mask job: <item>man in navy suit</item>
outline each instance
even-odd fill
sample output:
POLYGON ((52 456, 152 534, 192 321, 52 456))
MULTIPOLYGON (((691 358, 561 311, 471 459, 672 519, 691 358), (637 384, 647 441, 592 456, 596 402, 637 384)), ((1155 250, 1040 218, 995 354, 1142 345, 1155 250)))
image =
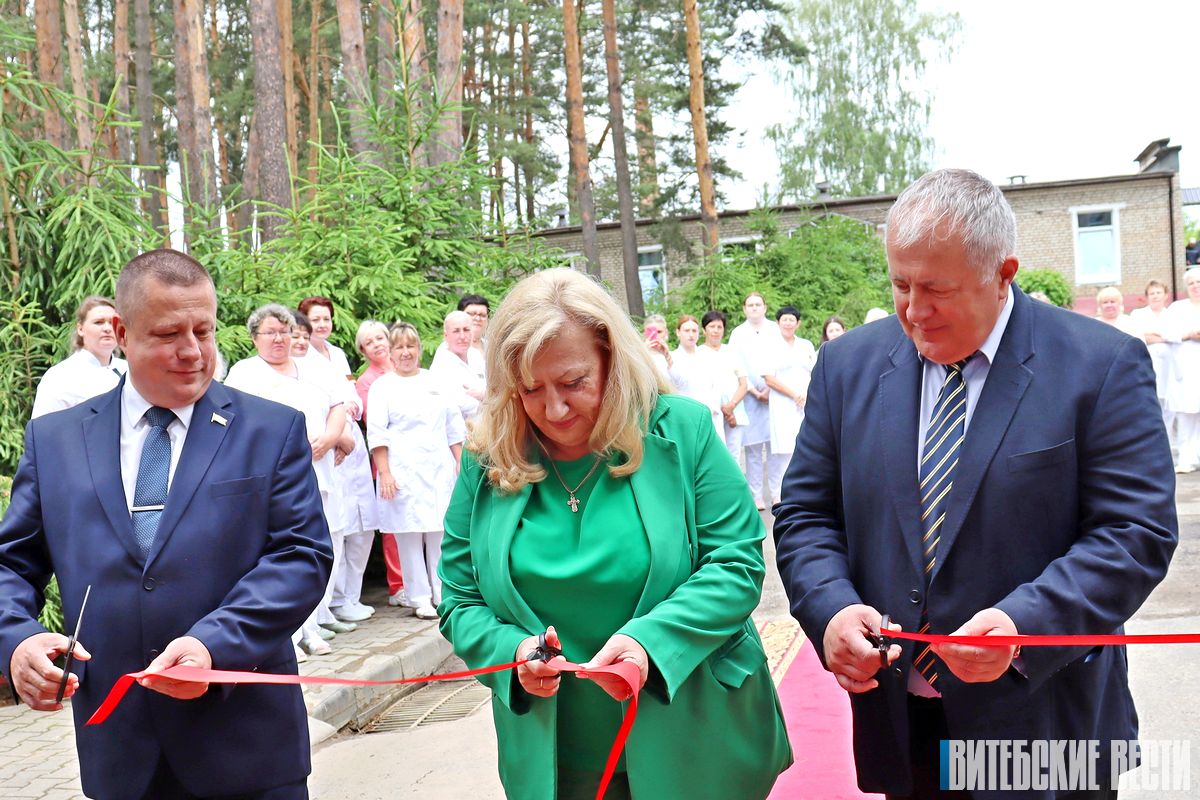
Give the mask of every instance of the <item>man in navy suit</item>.
POLYGON ((101 800, 231 797, 288 800, 307 797, 310 750, 303 697, 297 686, 210 686, 147 677, 103 726, 82 726, 122 673, 180 665, 295 674, 297 666, 290 638, 323 595, 333 558, 301 414, 211 382, 215 365, 216 294, 209 274, 191 256, 159 249, 132 259, 118 278, 116 332, 130 368, 119 387, 75 407, 30 422, 7 513, 0 525, 0 663, 16 695, 34 709, 52 712, 62 671, 51 662, 67 649, 67 637, 45 631, 36 620, 50 573, 57 574, 68 625, 77 618, 87 585, 91 591, 69 682, 84 793, 101 800), (146 500, 158 482, 162 496, 146 500))
MULTIPOLYGON (((903 630, 950 634, 1093 634, 1118 632, 1165 573, 1178 538, 1171 456, 1158 409, 1151 361, 1143 342, 1088 318, 1028 299, 1012 282, 1017 270, 1015 217, 1000 190, 968 170, 941 170, 922 177, 901 195, 889 213, 886 242, 896 314, 823 346, 809 389, 805 419, 774 515, 778 562, 793 611, 826 666, 851 696, 859 787, 895 797, 939 797, 939 739, 1099 740, 1101 789, 1074 794, 1030 791, 1020 797, 1115 797, 1107 775, 1109 741, 1136 739, 1137 719, 1128 687, 1125 648, 933 646, 891 645, 884 666, 868 638, 887 613, 903 630)), ((1013 792, 974 791, 971 797, 1014 797, 1013 792)))

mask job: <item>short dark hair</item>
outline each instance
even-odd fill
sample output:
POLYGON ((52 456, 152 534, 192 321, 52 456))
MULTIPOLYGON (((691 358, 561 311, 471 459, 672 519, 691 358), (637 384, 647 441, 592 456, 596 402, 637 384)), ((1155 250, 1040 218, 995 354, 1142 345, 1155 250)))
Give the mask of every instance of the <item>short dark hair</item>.
POLYGON ((332 301, 328 297, 320 296, 310 296, 300 301, 298 305, 298 310, 307 317, 312 307, 317 306, 323 306, 329 308, 331 321, 335 314, 335 307, 332 301))
POLYGON ((1151 279, 1146 286, 1145 291, 1148 294, 1151 289, 1156 287, 1162 290, 1169 295, 1170 293, 1168 287, 1161 281, 1157 279, 1151 279))
POLYGON ((457 311, 465 311, 466 307, 470 305, 482 305, 490 311, 490 305, 488 300, 481 295, 477 294, 467 294, 462 296, 457 305, 457 311))
POLYGON ((292 312, 295 322, 295 327, 302 328, 311 336, 313 328, 310 320, 304 312, 297 310, 292 312))
POLYGON ((717 310, 710 310, 703 315, 701 319, 701 327, 706 328, 711 322, 719 320, 724 324, 727 324, 727 316, 724 312, 717 310))
POLYGON ((801 316, 799 309, 793 305, 784 305, 778 309, 775 315, 775 319, 778 321, 783 315, 788 314, 793 315, 798 321, 801 316))
POLYGON ((211 275, 194 257, 173 249, 160 248, 137 255, 124 266, 116 282, 115 309, 126 326, 133 315, 133 310, 145 303, 145 281, 151 278, 164 285, 178 287, 191 287, 205 282, 216 291, 211 275))

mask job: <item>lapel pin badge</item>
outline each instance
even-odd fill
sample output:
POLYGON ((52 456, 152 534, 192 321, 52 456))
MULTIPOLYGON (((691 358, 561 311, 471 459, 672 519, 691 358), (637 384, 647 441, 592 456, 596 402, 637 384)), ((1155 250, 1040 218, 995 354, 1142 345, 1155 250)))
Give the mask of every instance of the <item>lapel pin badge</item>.
POLYGON ((210 421, 214 423, 220 424, 222 426, 227 426, 228 422, 226 418, 215 412, 213 412, 212 416, 210 421))

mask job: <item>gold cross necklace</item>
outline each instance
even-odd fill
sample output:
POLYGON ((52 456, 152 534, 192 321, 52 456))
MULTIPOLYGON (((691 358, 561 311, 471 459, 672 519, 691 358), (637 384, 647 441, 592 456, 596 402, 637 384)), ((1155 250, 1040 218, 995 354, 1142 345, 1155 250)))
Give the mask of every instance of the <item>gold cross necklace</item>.
POLYGON ((569 496, 567 503, 573 513, 578 513, 580 502, 576 494, 590 479, 602 462, 601 456, 597 454, 591 468, 575 488, 571 489, 564 480, 548 450, 539 437, 534 437, 545 454, 552 470, 557 479, 569 496))

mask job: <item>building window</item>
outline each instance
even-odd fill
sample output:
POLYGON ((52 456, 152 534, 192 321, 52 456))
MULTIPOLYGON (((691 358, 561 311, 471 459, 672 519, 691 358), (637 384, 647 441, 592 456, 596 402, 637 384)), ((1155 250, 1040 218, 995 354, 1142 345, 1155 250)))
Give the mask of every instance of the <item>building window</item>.
POLYGON ((726 259, 734 259, 752 256, 759 251, 761 245, 760 236, 742 236, 722 239, 720 245, 722 256, 726 259))
POLYGON ((576 271, 587 272, 587 260, 582 252, 574 251, 562 253, 563 266, 568 266, 576 271))
POLYGON ((1076 285, 1120 283, 1120 263, 1119 206, 1115 205, 1075 207, 1070 209, 1074 236, 1076 275, 1076 285))
POLYGON ((648 302, 665 299, 667 289, 666 284, 665 259, 663 250, 661 246, 656 246, 638 251, 638 271, 640 287, 644 303, 648 302))

